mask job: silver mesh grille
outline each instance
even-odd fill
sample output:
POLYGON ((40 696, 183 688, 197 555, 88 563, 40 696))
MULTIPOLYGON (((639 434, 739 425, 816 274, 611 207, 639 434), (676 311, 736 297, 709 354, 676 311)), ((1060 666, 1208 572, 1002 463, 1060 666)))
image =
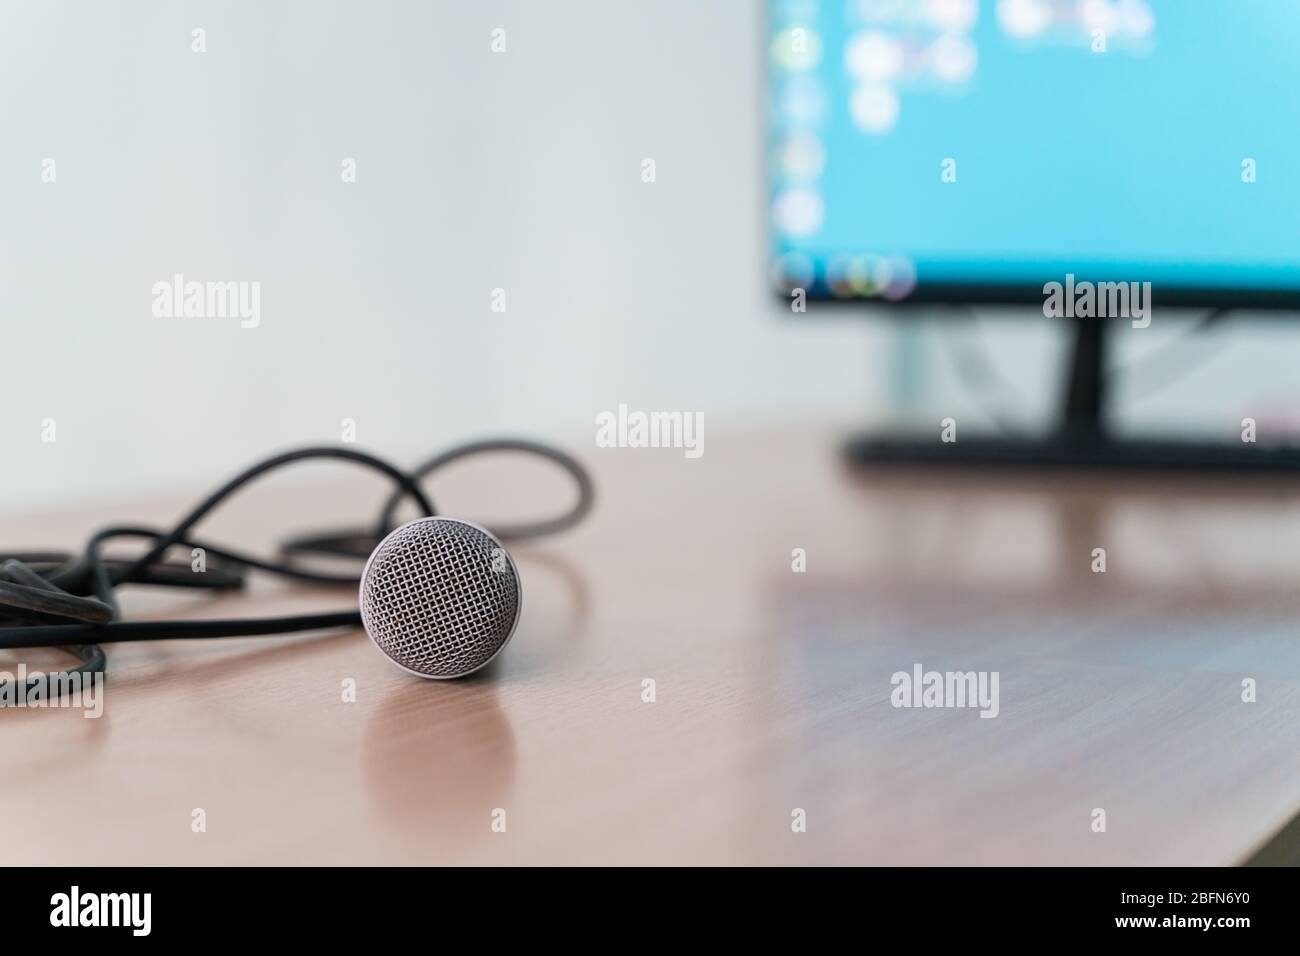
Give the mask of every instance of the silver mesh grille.
POLYGON ((482 528, 454 519, 435 517, 416 520, 392 531, 376 548, 363 571, 360 589, 360 609, 365 629, 378 648, 399 665, 424 677, 457 678, 486 665, 501 649, 512 635, 520 610, 520 585, 515 565, 498 540, 482 528))

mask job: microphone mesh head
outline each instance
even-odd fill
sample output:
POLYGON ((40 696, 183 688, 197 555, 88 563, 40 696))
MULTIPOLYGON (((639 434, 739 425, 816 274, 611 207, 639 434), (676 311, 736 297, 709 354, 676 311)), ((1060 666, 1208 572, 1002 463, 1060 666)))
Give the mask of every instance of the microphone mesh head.
POLYGON ((371 555, 362 574, 359 600, 364 629, 378 648, 396 664, 417 675, 430 678, 456 678, 477 670, 493 659, 512 636, 521 610, 521 590, 517 569, 505 548, 491 533, 471 523, 443 517, 428 517, 405 524, 386 536, 371 555))

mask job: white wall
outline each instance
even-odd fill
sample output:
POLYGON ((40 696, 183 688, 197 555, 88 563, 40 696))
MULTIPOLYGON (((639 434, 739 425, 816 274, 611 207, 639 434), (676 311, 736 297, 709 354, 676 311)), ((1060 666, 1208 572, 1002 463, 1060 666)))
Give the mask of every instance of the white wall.
POLYGON ((359 445, 410 460, 455 439, 484 432, 527 432, 591 442, 595 412, 617 406, 703 411, 711 429, 767 417, 858 416, 880 406, 878 327, 838 316, 799 325, 768 296, 764 279, 760 5, 749 0, 531 2, 67 3, 7 0, 0 10, 0 81, 5 131, 0 157, 0 448, 4 477, 0 509, 177 484, 205 487, 259 455, 295 444, 338 441, 343 417, 357 419, 359 445), (243 330, 236 319, 162 319, 152 315, 152 284, 179 271, 191 279, 261 281, 261 326, 243 330), (507 289, 507 314, 489 310, 492 288, 507 289), (507 53, 490 53, 492 28, 506 28, 507 53), (191 52, 191 28, 207 29, 207 53, 191 52), (341 182, 342 158, 357 158, 358 182, 341 182), (657 183, 641 183, 642 158, 657 161, 657 183), (57 182, 40 181, 44 158, 56 160, 57 182), (55 419, 57 441, 43 444, 41 422, 55 419))

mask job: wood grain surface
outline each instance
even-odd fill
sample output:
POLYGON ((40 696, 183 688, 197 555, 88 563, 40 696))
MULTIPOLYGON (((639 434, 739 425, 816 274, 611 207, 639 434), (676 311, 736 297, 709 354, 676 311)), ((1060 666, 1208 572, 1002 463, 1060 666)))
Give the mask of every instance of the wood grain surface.
MULTIPOLYGON (((829 428, 710 434, 704 457, 687 461, 681 451, 575 448, 597 474, 598 506, 583 529, 513 551, 525 581, 524 615, 512 645, 488 671, 459 682, 420 682, 388 663, 360 633, 110 646, 105 715, 96 721, 71 710, 0 709, 7 769, 0 787, 6 864, 458 863, 1219 864, 1242 861, 1300 807, 1300 513, 1294 481, 889 470, 854 475, 842 466, 829 428), (999 714, 891 706, 891 674, 913 669, 999 672, 999 714), (1256 680, 1258 701, 1242 702, 1242 679, 1256 680), (1090 570, 1096 547, 1106 548, 1107 573, 1090 570), (807 832, 791 832, 793 810, 806 811, 807 832), (1106 810, 1106 833, 1092 832, 1093 809, 1106 810), (807 572, 792 571, 793 549, 805 550, 807 572), (194 809, 206 812, 206 833, 191 830, 194 809), (495 809, 505 809, 506 832, 491 829, 495 809), (356 680, 357 701, 342 700, 345 680, 356 680), (655 702, 643 702, 644 680, 655 681, 655 702)), ((387 489, 337 466, 308 467, 249 490, 203 528, 207 539, 265 549, 290 533, 365 521, 387 489)), ((508 458, 460 466, 431 488, 442 511, 491 523, 563 506, 567 489, 545 467, 508 458)), ((163 526, 226 474, 206 483, 56 512, 0 515, 0 548, 75 547, 97 526, 138 522, 163 526)), ((259 616, 352 606, 355 595, 258 579, 247 593, 219 598, 124 588, 123 607, 131 618, 259 616)), ((56 662, 58 652, 0 652, 0 669, 56 662)))

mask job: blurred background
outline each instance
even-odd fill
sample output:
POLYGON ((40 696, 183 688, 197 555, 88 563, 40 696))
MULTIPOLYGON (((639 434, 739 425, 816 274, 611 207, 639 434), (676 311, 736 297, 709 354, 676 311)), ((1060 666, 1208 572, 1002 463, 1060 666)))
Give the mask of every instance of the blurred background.
MULTIPOLYGON (((885 323, 876 307, 811 306, 801 317, 773 294, 768 272, 762 85, 767 49, 764 5, 748 0, 485 2, 254 3, 154 2, 119 4, 7 0, 0 15, 0 77, 7 137, 0 153, 0 304, 5 359, 0 424, 5 508, 217 481, 255 457, 287 445, 339 441, 343 419, 355 420, 357 445, 411 461, 433 448, 481 433, 539 433, 591 452, 596 412, 618 406, 703 411, 709 436, 768 422, 833 422, 848 430, 895 418, 934 425, 943 414, 1043 428, 1055 412, 1066 330, 1031 308, 976 308, 976 323, 926 323, 924 308, 885 323), (191 280, 261 282, 261 325, 245 330, 235 318, 155 318, 152 285, 178 273, 191 280), (193 29, 205 30, 206 53, 192 52, 193 29), (505 53, 491 52, 495 28, 504 28, 505 53), (971 350, 993 368, 971 375, 971 350), (57 440, 41 441, 46 419, 56 422, 57 440), (643 182, 643 160, 654 159, 655 182, 643 182), (56 181, 42 181, 45 160, 55 160, 56 181), (355 183, 341 177, 345 160, 355 160, 355 183), (504 290, 505 312, 492 311, 495 289, 504 290)), ((1186 343, 1178 374, 1120 383, 1120 424, 1233 435, 1243 414, 1286 424, 1300 418, 1293 372, 1300 332, 1291 322, 1242 314, 1186 343)), ((1162 348, 1195 313, 1157 312, 1152 329, 1118 341, 1122 361, 1162 348)))

